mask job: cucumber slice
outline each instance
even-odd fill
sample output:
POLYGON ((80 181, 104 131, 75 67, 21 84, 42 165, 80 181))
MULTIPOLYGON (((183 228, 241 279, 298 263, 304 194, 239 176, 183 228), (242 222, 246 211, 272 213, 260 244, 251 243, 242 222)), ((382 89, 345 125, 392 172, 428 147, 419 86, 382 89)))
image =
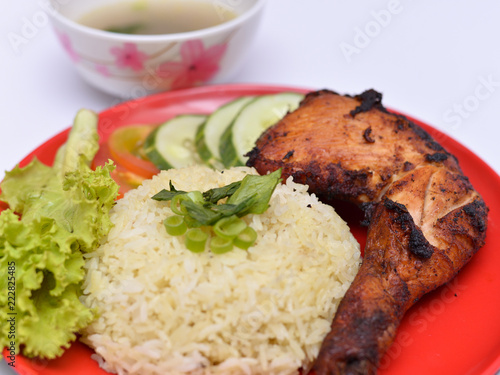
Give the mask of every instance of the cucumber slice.
POLYGON ((199 127, 196 136, 196 148, 201 159, 208 165, 214 168, 220 169, 223 167, 219 150, 221 137, 224 132, 230 125, 244 106, 251 101, 255 97, 246 96, 234 100, 220 107, 208 117, 206 122, 199 127))
POLYGON ((144 151, 150 160, 160 169, 180 168, 196 164, 202 163, 198 156, 195 146, 195 139, 198 128, 206 121, 207 116, 203 115, 180 115, 166 122, 155 129, 147 138, 144 144, 144 151))
POLYGON ((239 113, 231 125, 226 130, 221 137, 220 144, 220 156, 225 167, 244 165, 248 158, 244 155, 251 151, 260 135, 268 128, 283 118, 285 114, 296 109, 305 95, 294 93, 279 93, 281 94, 266 95, 260 96, 248 103, 239 113))

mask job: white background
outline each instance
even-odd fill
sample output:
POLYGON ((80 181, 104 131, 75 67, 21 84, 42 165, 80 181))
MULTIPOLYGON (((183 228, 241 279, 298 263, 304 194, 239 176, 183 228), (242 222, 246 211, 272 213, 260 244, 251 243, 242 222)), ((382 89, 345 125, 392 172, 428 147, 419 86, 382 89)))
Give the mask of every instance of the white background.
MULTIPOLYGON (((496 0, 443 0, 439 2, 427 0, 269 0, 255 43, 249 47, 247 60, 236 75, 226 82, 243 83, 281 84, 315 89, 328 88, 341 93, 356 94, 373 87, 384 94, 384 104, 421 120, 441 130, 469 148, 500 174, 500 2, 496 0), (383 10, 391 10, 390 17, 382 17, 383 10), (363 38, 360 33, 372 35, 363 38)), ((83 107, 99 111, 116 104, 117 100, 90 87, 80 79, 58 42, 44 16, 43 0, 3 1, 0 10, 0 177, 33 149, 68 126, 79 109, 83 107), (14 48, 8 39, 12 33, 23 36, 28 21, 39 25, 26 37, 27 43, 14 48)), ((0 375, 12 374, 3 362, 0 366, 0 375)))

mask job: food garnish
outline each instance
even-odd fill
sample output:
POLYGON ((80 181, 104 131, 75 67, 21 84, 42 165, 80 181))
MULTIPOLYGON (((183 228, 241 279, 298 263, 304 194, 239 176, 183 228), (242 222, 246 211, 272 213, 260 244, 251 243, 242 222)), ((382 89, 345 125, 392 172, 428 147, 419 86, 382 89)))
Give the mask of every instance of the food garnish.
MULTIPOLYGON (((206 232, 199 228, 192 228, 187 232, 185 242, 187 249, 195 253, 199 253, 204 251, 206 242, 209 236, 206 232)), ((212 251, 214 250, 212 247, 212 251)))
POLYGON ((187 114, 185 115, 180 115, 171 119, 154 129, 146 139, 144 145, 144 151, 148 158, 153 163, 160 169, 180 168, 195 164, 201 164, 199 157, 195 150, 195 143, 196 133, 199 127, 205 122, 206 118, 204 115, 187 114))
POLYGON ((129 172, 139 176, 144 179, 151 178, 160 171, 145 155, 143 146, 146 138, 154 129, 154 125, 130 125, 128 126, 119 128, 112 132, 108 140, 107 145, 109 149, 110 157, 114 162, 124 167, 129 172))
MULTIPOLYGON (((0 305, 10 307, 0 309, 0 326, 2 333, 7 332, 9 313, 15 313, 16 325, 16 340, 9 340, 7 335, 2 334, 0 342, 1 347, 10 346, 14 341, 17 354, 22 346, 24 355, 31 357, 54 358, 62 353, 76 337, 75 333, 92 321, 95 313, 80 302, 81 286, 84 276, 84 264, 83 253, 93 251, 112 226, 108 213, 114 203, 118 190, 116 183, 111 179, 110 174, 114 167, 109 163, 93 171, 89 166, 98 148, 97 115, 84 109, 78 113, 66 144, 59 149, 52 167, 47 166, 35 159, 23 168, 17 167, 7 173, 1 187, 0 199, 10 206, 0 214, 0 269, 8 269, 8 265, 15 265, 15 304, 7 303, 7 293, 0 295, 0 305)), ((1 278, 0 287, 7 291, 6 278, 1 278)))
POLYGON ((207 120, 198 128, 195 139, 196 150, 202 159, 207 165, 219 170, 223 167, 222 158, 220 152, 221 138, 226 129, 232 124, 234 120, 243 108, 256 97, 250 96, 244 96, 231 101, 220 107, 208 116, 207 120))
POLYGON ((220 138, 219 151, 222 162, 226 168, 233 166, 240 166, 244 165, 248 159, 246 155, 254 146, 261 133, 281 119, 287 113, 296 109, 301 101, 305 97, 301 94, 284 92, 279 94, 267 95, 258 96, 244 106, 230 124, 226 128, 220 138))
POLYGON ((221 106, 211 113, 206 115, 185 113, 176 116, 159 125, 129 125, 115 130, 111 135, 105 149, 99 150, 98 159, 109 157, 117 164, 117 170, 113 175, 119 183, 123 192, 135 187, 144 179, 150 178, 161 170, 186 167, 197 164, 206 165, 217 170, 234 166, 243 166, 248 158, 244 155, 250 150, 261 132, 279 120, 288 112, 297 108, 304 95, 291 92, 284 93, 239 97, 221 106))
POLYGON ((246 250, 255 242, 257 237, 256 233, 241 217, 250 214, 262 214, 267 210, 273 191, 281 180, 281 169, 266 175, 247 175, 240 181, 234 182, 225 186, 208 190, 202 193, 198 191, 187 192, 177 190, 170 180, 169 186, 170 190, 163 189, 152 197, 153 200, 170 202, 170 207, 174 215, 166 218, 163 223, 168 234, 175 236, 181 236, 185 234, 185 242, 187 249, 193 252, 202 252, 208 239, 211 251, 216 254, 221 254, 229 251, 235 246, 246 250), (222 203, 218 203, 222 200, 226 200, 222 203))
POLYGON ((139 23, 135 23, 128 25, 124 26, 110 27, 105 30, 110 32, 124 34, 140 34, 140 30, 144 28, 144 25, 139 23))

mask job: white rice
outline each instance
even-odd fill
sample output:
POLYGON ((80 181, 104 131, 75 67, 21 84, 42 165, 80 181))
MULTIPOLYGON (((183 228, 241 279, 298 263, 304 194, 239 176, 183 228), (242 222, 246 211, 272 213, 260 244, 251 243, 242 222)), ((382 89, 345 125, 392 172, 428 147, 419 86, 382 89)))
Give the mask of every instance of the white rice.
POLYGON ((207 250, 199 255, 186 250, 179 238, 168 235, 161 222, 172 213, 168 203, 154 201, 150 197, 168 186, 170 179, 177 189, 203 191, 239 180, 255 170, 248 168, 236 168, 219 172, 198 166, 177 170, 165 171, 127 194, 113 208, 111 217, 114 227, 98 250, 86 256, 87 273, 83 300, 86 305, 97 309, 99 316, 84 332, 83 341, 95 349, 97 360, 106 371, 127 374, 293 374, 313 361, 327 332, 338 304, 355 276, 361 260, 359 246, 346 224, 330 207, 319 202, 315 196, 307 194, 307 186, 296 184, 290 179, 276 188, 267 211, 261 215, 248 215, 244 220, 258 232, 258 241, 247 251, 236 249, 222 255, 214 255, 207 250))

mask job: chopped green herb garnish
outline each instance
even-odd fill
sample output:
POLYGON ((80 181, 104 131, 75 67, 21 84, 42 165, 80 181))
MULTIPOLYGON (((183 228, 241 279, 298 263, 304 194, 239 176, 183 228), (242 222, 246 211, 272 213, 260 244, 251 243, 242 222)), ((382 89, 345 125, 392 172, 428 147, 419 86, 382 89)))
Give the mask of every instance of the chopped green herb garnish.
POLYGON ((173 236, 179 236, 184 234, 187 230, 187 226, 182 216, 174 215, 175 216, 171 216, 164 220, 164 225, 166 229, 167 233, 173 236))
POLYGON ((213 226, 213 230, 216 235, 223 238, 228 239, 233 239, 241 233, 248 225, 241 219, 234 215, 232 216, 221 219, 213 226))
POLYGON ((211 238, 210 243, 210 248, 213 254, 221 254, 226 253, 232 250, 233 246, 233 242, 231 239, 227 239, 220 237, 215 236, 211 238))
POLYGON ((178 215, 183 215, 187 214, 187 212, 184 204, 182 203, 185 202, 190 201, 190 198, 186 195, 188 194, 177 194, 172 198, 170 207, 173 212, 178 215))
POLYGON ((213 204, 217 204, 218 201, 234 194, 234 193, 241 185, 242 181, 239 181, 232 183, 223 187, 211 189, 203 193, 203 198, 207 201, 213 204))
POLYGON ((174 196, 182 194, 186 194, 188 192, 182 191, 178 191, 174 186, 170 180, 169 185, 169 190, 164 189, 152 197, 152 199, 160 201, 170 201, 174 196))
MULTIPOLYGON (((177 190, 170 181, 169 186, 170 190, 162 190, 151 198, 158 201, 170 201, 170 209, 179 216, 178 221, 168 218, 172 223, 165 220, 164 224, 169 234, 174 235, 182 235, 181 230, 176 228, 178 224, 184 231, 188 228, 211 227, 216 236, 212 238, 210 247, 214 253, 222 254, 233 248, 233 239, 237 247, 246 249, 256 241, 256 232, 252 229, 247 231, 248 225, 240 218, 248 214, 262 214, 267 210, 271 196, 281 179, 281 169, 270 174, 262 176, 256 175, 247 175, 241 180, 219 188, 211 189, 202 193, 198 191, 187 192, 177 190), (225 203, 218 203, 222 200, 227 199, 225 203)), ((192 231, 188 231, 186 235, 186 247, 188 240, 188 234, 192 231)), ((193 247, 191 238, 189 247, 193 247)))
POLYGON ((144 28, 144 24, 133 24, 129 25, 123 26, 110 27, 104 30, 106 31, 115 33, 126 34, 137 34, 140 29, 144 28))
POLYGON ((188 215, 184 215, 183 219, 186 224, 188 228, 198 228, 202 226, 198 221, 192 218, 188 215))
POLYGON ((246 228, 235 237, 233 241, 234 245, 241 249, 246 250, 255 243, 255 242, 257 238, 257 233, 252 227, 248 226, 246 228))
POLYGON ((212 225, 214 224, 223 217, 223 214, 204 206, 204 205, 194 202, 188 199, 181 202, 181 206, 184 211, 188 216, 196 221, 202 225, 212 225))
POLYGON ((198 228, 193 228, 186 233, 186 237, 185 242, 187 249, 193 252, 198 253, 205 251, 205 245, 209 236, 202 229, 198 228))
POLYGON ((252 196, 255 196, 255 203, 239 214, 240 217, 251 213, 256 214, 260 214, 266 211, 269 205, 269 201, 275 188, 281 179, 281 169, 267 175, 262 176, 254 175, 248 175, 242 180, 241 185, 228 199, 227 204, 238 204, 243 201, 252 196))

